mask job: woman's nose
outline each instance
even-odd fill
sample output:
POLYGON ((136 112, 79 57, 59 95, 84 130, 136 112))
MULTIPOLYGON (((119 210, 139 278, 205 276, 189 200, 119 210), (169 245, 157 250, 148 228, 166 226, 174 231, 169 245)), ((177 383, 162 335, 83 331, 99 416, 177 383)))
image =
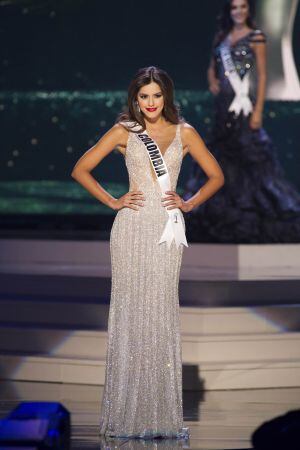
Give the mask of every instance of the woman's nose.
POLYGON ((154 105, 154 99, 150 96, 149 95, 148 103, 150 107, 154 105))

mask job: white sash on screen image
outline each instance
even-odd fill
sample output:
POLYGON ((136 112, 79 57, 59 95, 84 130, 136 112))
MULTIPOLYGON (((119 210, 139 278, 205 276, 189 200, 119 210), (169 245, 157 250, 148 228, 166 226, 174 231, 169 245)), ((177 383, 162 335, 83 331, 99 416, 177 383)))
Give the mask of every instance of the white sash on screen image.
MULTIPOLYGON (((167 167, 162 154, 158 146, 152 138, 150 138, 146 131, 144 131, 136 134, 138 138, 144 145, 153 168, 162 193, 163 195, 167 191, 171 191, 171 185, 170 178, 167 167)), ((166 242, 169 249, 174 238, 177 248, 182 244, 188 247, 184 229, 184 226, 180 212, 178 208, 170 210, 166 209, 169 217, 159 242, 159 244, 166 242)))
POLYGON ((240 77, 233 62, 230 47, 227 41, 226 41, 221 44, 220 49, 221 57, 226 74, 235 93, 235 96, 229 108, 229 111, 239 115, 242 110, 244 116, 248 116, 252 112, 253 108, 251 101, 249 97, 250 81, 250 75, 248 71, 243 78, 240 77))

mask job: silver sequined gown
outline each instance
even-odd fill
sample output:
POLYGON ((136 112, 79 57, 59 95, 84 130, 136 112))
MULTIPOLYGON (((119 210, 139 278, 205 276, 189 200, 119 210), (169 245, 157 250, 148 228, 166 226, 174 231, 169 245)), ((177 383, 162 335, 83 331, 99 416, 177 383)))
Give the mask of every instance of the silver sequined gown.
MULTIPOLYGON (((112 288, 108 329, 108 346, 106 366, 106 378, 102 403, 100 425, 100 434, 112 437, 187 437, 187 430, 183 428, 182 403, 182 369, 179 318, 178 285, 182 254, 182 245, 178 251, 173 240, 170 250, 165 243, 159 245, 158 242, 168 218, 167 212, 161 203, 161 191, 153 173, 145 148, 134 133, 130 131, 125 156, 125 160, 129 175, 130 190, 142 190, 145 197, 144 206, 137 211, 125 207, 117 213, 111 233, 112 288)), ((178 125, 175 138, 164 154, 171 180, 172 189, 175 190, 182 161, 183 152, 180 134, 180 125, 178 125)))

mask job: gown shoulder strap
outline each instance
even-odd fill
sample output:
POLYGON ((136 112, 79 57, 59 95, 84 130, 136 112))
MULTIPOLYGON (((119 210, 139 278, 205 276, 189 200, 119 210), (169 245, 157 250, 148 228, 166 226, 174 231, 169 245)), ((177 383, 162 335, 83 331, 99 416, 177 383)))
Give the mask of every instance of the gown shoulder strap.
POLYGON ((253 43, 265 43, 267 40, 265 33, 259 29, 256 29, 252 31, 249 36, 249 41, 253 43))
POLYGON ((142 127, 137 122, 131 121, 127 120, 129 121, 124 121, 118 122, 127 129, 127 131, 135 133, 144 131, 143 130, 142 127))

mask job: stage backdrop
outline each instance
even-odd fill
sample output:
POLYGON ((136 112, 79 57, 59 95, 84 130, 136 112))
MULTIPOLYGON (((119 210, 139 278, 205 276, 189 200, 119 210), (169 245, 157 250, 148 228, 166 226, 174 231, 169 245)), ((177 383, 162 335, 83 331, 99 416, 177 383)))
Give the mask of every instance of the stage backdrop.
MULTIPOLYGON (((75 0, 0 1, 0 27, 2 36, 0 77, 3 89, 0 95, 1 148, 0 159, 0 210, 2 235, 31 235, 51 237, 55 235, 72 236, 79 230, 81 236, 107 239, 115 213, 91 198, 70 176, 75 161, 113 124, 126 102, 126 90, 130 79, 139 67, 156 64, 168 71, 174 80, 176 87, 176 99, 186 120, 193 124, 204 138, 209 131, 212 119, 212 99, 207 90, 206 73, 215 26, 215 18, 221 2, 216 0, 202 2, 178 0, 171 2, 152 2, 141 9, 141 1, 107 2, 75 0)), ((300 132, 300 106, 299 102, 269 101, 266 105, 264 125, 276 145, 279 158, 288 178, 300 189, 300 154, 299 150, 300 132)), ((123 157, 116 150, 95 171, 95 175, 112 194, 117 196, 127 192, 128 182, 123 157)), ((182 193, 189 174, 190 160, 188 156, 184 162, 178 190, 182 193)), ((295 62, 299 65, 300 47, 294 42, 295 62)), ((300 13, 296 17, 294 37, 299 33, 300 13)))

